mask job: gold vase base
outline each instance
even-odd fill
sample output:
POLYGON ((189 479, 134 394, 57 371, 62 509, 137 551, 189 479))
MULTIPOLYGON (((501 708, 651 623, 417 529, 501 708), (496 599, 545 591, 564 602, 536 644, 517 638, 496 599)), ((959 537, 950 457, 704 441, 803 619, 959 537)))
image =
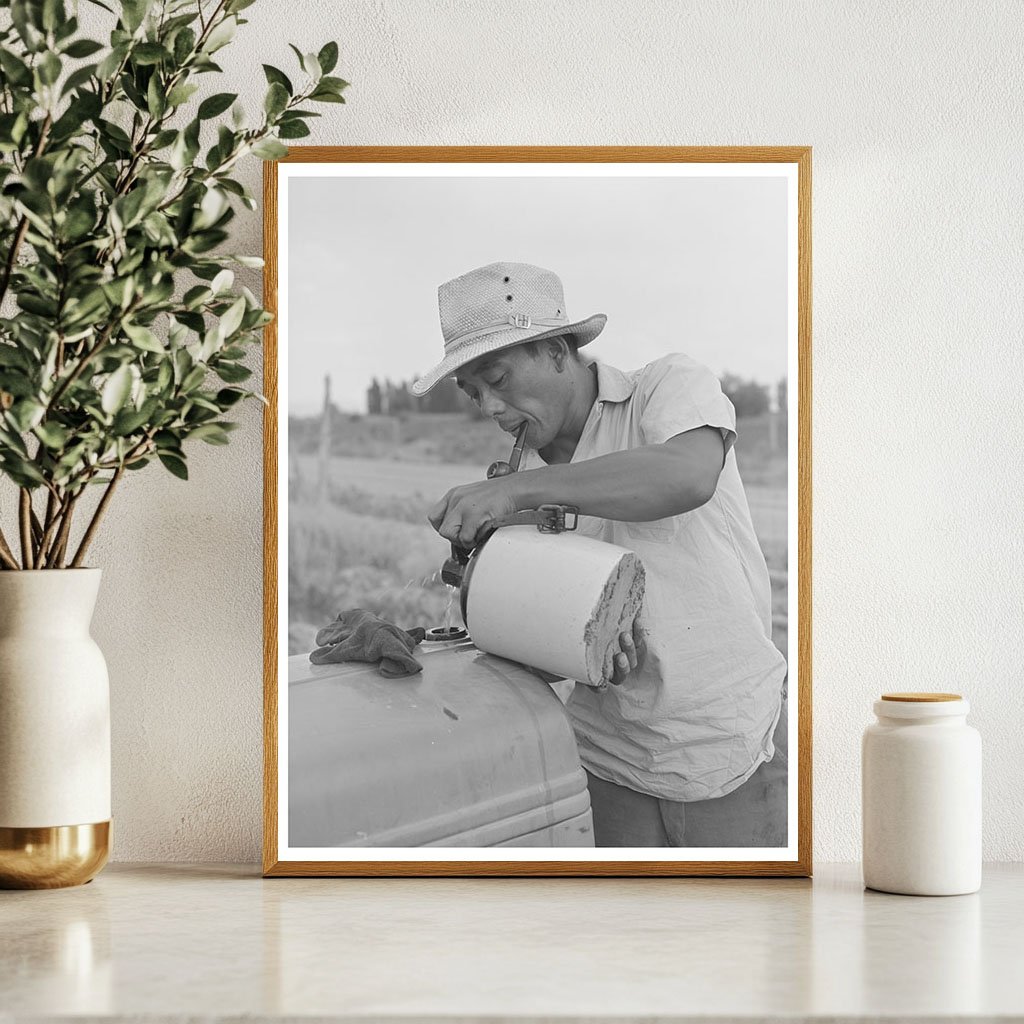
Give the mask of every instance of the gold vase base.
POLYGON ((102 822, 76 825, 29 828, 0 827, 0 889, 43 889, 76 886, 91 881, 109 860, 111 821, 102 822))

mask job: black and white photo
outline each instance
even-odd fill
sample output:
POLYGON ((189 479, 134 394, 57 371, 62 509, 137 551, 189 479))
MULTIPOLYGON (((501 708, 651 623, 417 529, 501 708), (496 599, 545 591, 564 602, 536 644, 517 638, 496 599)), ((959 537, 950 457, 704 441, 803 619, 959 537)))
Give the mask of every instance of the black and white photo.
POLYGON ((807 172, 808 151, 782 149, 774 160, 678 151, 680 158, 510 161, 368 159, 340 149, 334 160, 295 149, 268 179, 276 200, 267 238, 276 240, 277 392, 268 396, 277 429, 269 545, 276 543, 276 662, 268 667, 275 772, 269 772, 268 873, 614 873, 809 873, 809 836, 801 832, 802 743, 809 747, 808 682, 798 656, 810 601, 798 564, 809 555, 809 523, 800 522, 802 360, 810 356, 800 175, 807 172))

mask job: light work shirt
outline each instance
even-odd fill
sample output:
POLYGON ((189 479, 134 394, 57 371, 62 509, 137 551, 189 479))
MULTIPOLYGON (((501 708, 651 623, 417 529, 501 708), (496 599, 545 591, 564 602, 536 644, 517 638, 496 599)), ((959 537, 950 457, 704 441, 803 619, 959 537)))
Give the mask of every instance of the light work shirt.
MULTIPOLYGON (((568 704, 584 766, 596 776, 646 794, 682 802, 721 797, 738 787, 775 754, 772 736, 778 720, 787 665, 771 639, 771 592, 767 567, 756 537, 733 450, 736 434, 735 411, 712 372, 683 354, 670 354, 630 373, 595 361, 599 392, 571 461, 576 463, 610 453, 663 443, 675 435, 707 425, 720 430, 727 453, 715 492, 706 504, 685 514, 647 522, 625 522, 580 516, 578 532, 631 549, 641 557, 647 578, 641 622, 647 633, 647 660, 620 685, 599 690, 578 684, 568 704)), ((545 464, 535 450, 528 450, 521 469, 536 468, 545 464)))

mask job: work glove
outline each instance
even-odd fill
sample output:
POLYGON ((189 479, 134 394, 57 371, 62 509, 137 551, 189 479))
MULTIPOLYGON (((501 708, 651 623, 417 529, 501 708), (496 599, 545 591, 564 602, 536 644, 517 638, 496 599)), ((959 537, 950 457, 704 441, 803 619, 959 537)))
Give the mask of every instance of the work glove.
POLYGON ((333 622, 318 631, 315 638, 316 648, 309 656, 313 665, 354 661, 376 663, 380 674, 389 678, 405 676, 421 672, 422 666, 411 652, 425 636, 425 630, 418 627, 406 631, 364 609, 356 608, 339 614, 333 622))

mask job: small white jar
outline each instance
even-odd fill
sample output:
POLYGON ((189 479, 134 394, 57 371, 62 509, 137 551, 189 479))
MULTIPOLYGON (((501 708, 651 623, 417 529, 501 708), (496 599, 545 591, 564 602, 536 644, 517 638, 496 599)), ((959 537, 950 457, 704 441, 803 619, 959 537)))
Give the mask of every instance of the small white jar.
POLYGON ((958 895, 976 892, 981 886, 981 742, 979 732, 966 724, 969 703, 956 694, 930 693, 888 693, 873 705, 878 721, 865 730, 862 747, 863 868, 865 887, 888 892, 915 895, 958 895))

